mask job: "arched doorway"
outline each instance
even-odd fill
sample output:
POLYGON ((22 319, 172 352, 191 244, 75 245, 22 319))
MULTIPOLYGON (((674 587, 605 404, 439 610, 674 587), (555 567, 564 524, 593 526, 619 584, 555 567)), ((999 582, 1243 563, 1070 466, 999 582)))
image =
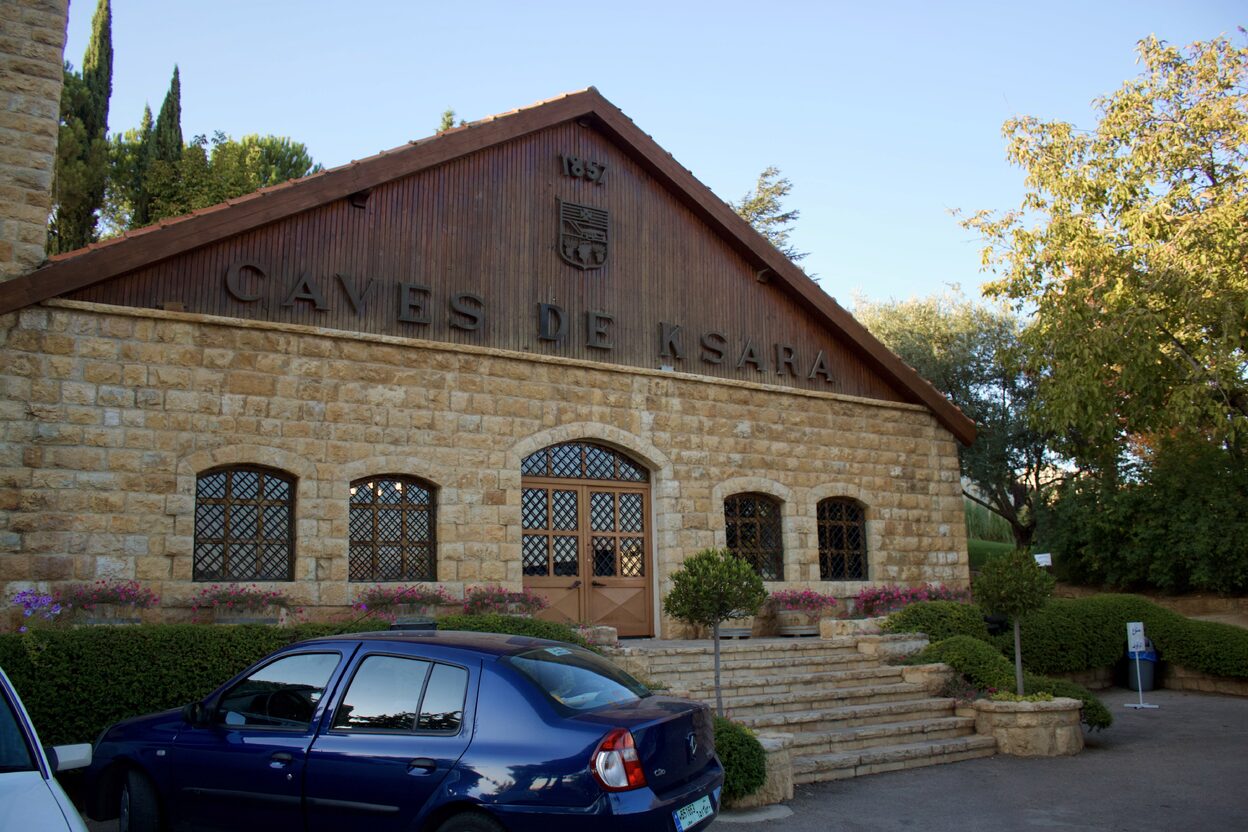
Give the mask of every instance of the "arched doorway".
POLYGON ((547 597, 551 607, 542 616, 555 620, 614 626, 621 636, 652 636, 652 601, 649 586, 652 566, 650 530, 650 478, 647 469, 619 451, 584 441, 575 441, 550 446, 525 457, 522 463, 523 586, 547 597))

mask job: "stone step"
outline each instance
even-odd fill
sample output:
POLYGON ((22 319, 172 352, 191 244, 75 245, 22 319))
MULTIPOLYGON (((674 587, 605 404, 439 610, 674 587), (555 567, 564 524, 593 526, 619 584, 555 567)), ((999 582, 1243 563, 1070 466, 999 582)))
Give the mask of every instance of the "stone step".
POLYGON ((950 716, 949 717, 863 725, 829 731, 793 733, 791 747, 792 756, 813 756, 918 742, 922 740, 947 739, 975 734, 975 718, 950 716))
MULTIPOLYGON (((922 686, 904 683, 895 683, 830 689, 801 691, 782 694, 732 695, 726 690, 724 696, 725 713, 732 719, 740 719, 747 716, 773 714, 785 714, 832 709, 845 706, 911 701, 924 698, 926 693, 922 686)), ((714 691, 699 696, 703 701, 714 702, 714 691)))
MULTIPOLYGON (((720 641, 720 652, 722 658, 744 660, 776 658, 782 655, 786 657, 827 655, 859 652, 854 638, 840 637, 831 639, 753 639, 746 641, 720 641)), ((626 655, 644 655, 648 663, 655 666, 680 662, 683 657, 694 655, 713 655, 713 646, 709 640, 679 642, 623 643, 608 654, 619 652, 626 655)))
MULTIPOLYGON (((722 674, 725 688, 731 687, 736 695, 759 694, 781 694, 812 690, 818 691, 857 686, 864 682, 901 681, 904 673, 900 667, 884 666, 874 663, 838 670, 810 670, 802 668, 775 667, 776 674, 761 675, 760 671, 768 668, 760 668, 751 673, 740 673, 734 672, 722 674)), ((707 690, 713 694, 714 686, 713 674, 708 674, 706 678, 693 682, 687 679, 683 689, 696 696, 707 690)))
POLYGON ((806 711, 745 715, 736 719, 752 729, 796 734, 800 732, 826 732, 866 725, 947 718, 954 715, 954 700, 946 698, 916 698, 908 700, 847 705, 806 711))
POLYGON ((962 737, 939 739, 836 753, 794 757, 793 762, 793 778, 795 783, 813 783, 971 759, 994 755, 996 750, 996 740, 989 736, 969 735, 962 737))
MULTIPOLYGON (((771 658, 726 661, 721 658, 721 678, 750 678, 783 675, 797 675, 881 667, 878 659, 854 652, 822 657, 817 661, 795 660, 771 658)), ((690 682, 700 680, 713 680, 713 656, 692 655, 687 657, 681 664, 658 665, 648 664, 648 677, 657 680, 690 682)))

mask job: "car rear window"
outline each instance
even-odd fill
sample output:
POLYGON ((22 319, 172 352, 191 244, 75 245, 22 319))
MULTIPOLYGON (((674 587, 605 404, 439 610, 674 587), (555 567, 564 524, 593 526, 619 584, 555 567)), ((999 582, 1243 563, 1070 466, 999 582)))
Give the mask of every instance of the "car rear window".
POLYGON ((577 711, 589 710, 616 703, 632 701, 652 695, 646 687, 605 659, 589 651, 569 646, 548 646, 507 657, 502 661, 514 668, 560 706, 577 711))

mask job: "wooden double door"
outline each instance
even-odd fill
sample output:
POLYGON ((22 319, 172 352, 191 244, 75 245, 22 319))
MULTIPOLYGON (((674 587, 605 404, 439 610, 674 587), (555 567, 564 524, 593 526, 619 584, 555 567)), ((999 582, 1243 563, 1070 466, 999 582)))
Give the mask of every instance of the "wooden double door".
POLYGON ((650 483, 626 483, 603 480, 578 480, 528 476, 523 478, 523 533, 522 556, 524 586, 546 597, 551 605, 541 616, 552 620, 614 626, 621 636, 648 636, 653 634, 650 586, 651 554, 649 523, 650 483))

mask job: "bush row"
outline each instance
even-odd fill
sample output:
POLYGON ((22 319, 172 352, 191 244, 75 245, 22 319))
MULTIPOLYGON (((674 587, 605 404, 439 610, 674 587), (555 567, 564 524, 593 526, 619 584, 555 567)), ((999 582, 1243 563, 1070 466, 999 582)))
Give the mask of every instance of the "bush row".
MULTIPOLYGON (((978 688, 1013 691, 1015 686, 1014 668, 1011 659, 1007 659, 996 647, 986 641, 967 635, 956 635, 931 644, 912 660, 918 662, 941 662, 948 664, 978 688)), ((1113 722, 1110 712, 1090 690, 1072 682, 1029 673, 1024 673, 1024 687, 1027 694, 1047 693, 1057 697, 1067 697, 1080 700, 1083 704, 1081 720, 1092 729, 1108 728, 1113 722)))
MULTIPOLYGON (((267 654, 290 643, 313 637, 388 628, 387 621, 368 619, 347 624, 303 624, 287 627, 261 625, 211 626, 186 624, 60 628, 33 628, 26 634, 0 634, 0 663, 23 698, 44 743, 55 744, 93 741, 103 728, 120 719, 181 706, 202 697, 267 654)), ((440 620, 439 628, 520 634, 584 644, 580 636, 564 625, 503 615, 454 615, 440 620)))
MULTIPOLYGON (((1021 646, 1026 668, 1041 674, 1066 673, 1114 666, 1126 653, 1126 622, 1141 621, 1162 658, 1172 664, 1211 675, 1248 679, 1248 630, 1225 624, 1191 620, 1139 596, 1108 594, 1079 599, 1051 599, 1044 608, 1022 619, 1021 646)), ((935 642, 958 634, 993 642, 1009 659, 1013 657, 1012 635, 988 638, 978 606, 928 602, 916 604, 890 616, 883 626, 892 632, 925 632, 935 642)))

